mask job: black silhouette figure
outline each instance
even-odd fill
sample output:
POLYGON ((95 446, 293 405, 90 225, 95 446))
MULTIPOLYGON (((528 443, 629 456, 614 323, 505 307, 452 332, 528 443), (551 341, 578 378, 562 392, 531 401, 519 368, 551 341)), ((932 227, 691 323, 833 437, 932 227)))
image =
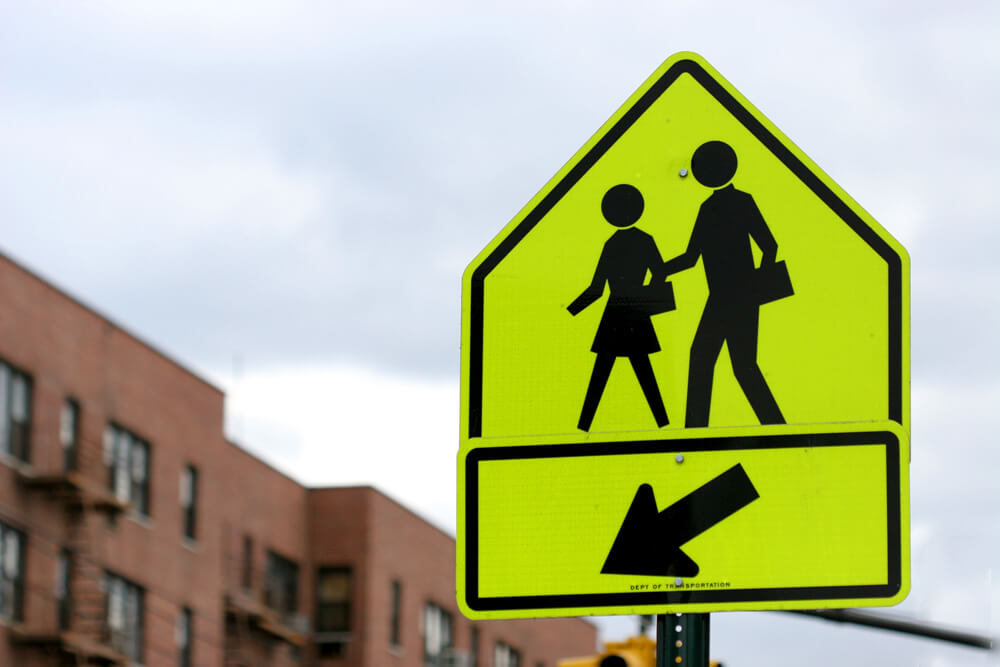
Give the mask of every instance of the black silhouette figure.
POLYGON ((787 292, 777 295, 762 295, 759 284, 762 274, 781 273, 775 269, 785 270, 783 263, 776 263, 777 244, 750 194, 737 190, 730 182, 737 171, 737 156, 730 146, 720 141, 710 141, 699 147, 692 157, 692 172, 699 183, 715 190, 701 205, 686 252, 664 264, 664 272, 667 276, 694 266, 700 256, 703 261, 709 295, 691 347, 685 427, 708 426, 714 370, 723 343, 727 344, 735 377, 760 422, 764 424, 786 423, 757 363, 759 308, 763 302, 791 294, 791 284, 787 283, 787 292), (761 267, 755 267, 750 242, 751 238, 762 251, 761 267))
POLYGON ((665 279, 663 262, 652 236, 633 227, 643 212, 644 202, 640 191, 631 185, 622 184, 610 188, 602 199, 602 213, 609 223, 619 228, 604 245, 591 284, 566 308, 574 316, 603 295, 606 282, 610 289, 610 294, 591 348, 597 355, 578 423, 579 430, 588 431, 616 359, 627 356, 658 426, 666 426, 669 422, 648 355, 661 349, 650 319, 650 315, 674 309, 672 286, 665 279), (650 284, 643 285, 648 270, 652 275, 650 284))

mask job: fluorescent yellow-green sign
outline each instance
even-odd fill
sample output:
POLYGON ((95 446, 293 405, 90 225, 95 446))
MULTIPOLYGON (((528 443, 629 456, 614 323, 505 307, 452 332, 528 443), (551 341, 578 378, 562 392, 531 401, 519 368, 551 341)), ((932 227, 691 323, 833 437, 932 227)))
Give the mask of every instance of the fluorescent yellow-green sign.
POLYGON ((458 519, 475 530, 476 539, 459 551, 460 603, 467 617, 482 618, 808 608, 896 604, 905 597, 908 585, 908 440, 897 423, 885 422, 852 425, 786 426, 702 430, 695 438, 683 432, 613 434, 600 438, 518 438, 515 446, 482 444, 463 451, 460 460, 464 513, 458 519))
POLYGON ((664 63, 470 264, 463 278, 461 432, 459 460, 458 590, 465 613, 482 618, 648 612, 792 608, 895 604, 908 588, 907 455, 909 424, 909 261, 904 248, 697 54, 681 52, 664 63), (662 536, 656 548, 646 549, 645 534, 662 536), (675 453, 698 450, 678 465, 675 453))
POLYGON ((671 427, 751 425, 773 420, 766 397, 752 401, 766 387, 787 424, 889 419, 909 428, 909 274, 907 253, 890 235, 700 57, 690 53, 673 56, 613 116, 469 265, 463 281, 462 439, 576 432, 601 350, 614 361, 587 431, 597 433, 659 428, 627 353, 648 366, 671 427), (655 302, 631 322, 612 307, 611 300, 634 298, 637 284, 661 282, 653 252, 666 262, 684 255, 694 244, 696 265, 673 264, 668 279, 677 307, 657 313, 655 302), (742 264, 750 253, 758 266, 782 263, 794 294, 750 307, 739 292, 754 279, 742 264), (643 202, 636 223, 625 230, 608 221, 603 209, 606 196, 619 184, 634 188, 643 202), (693 157, 705 144, 725 144, 736 158, 734 175, 699 173, 693 157), (706 424, 688 422, 692 394, 711 414, 706 424), (568 309, 597 281, 597 298, 573 315, 568 309), (690 359, 696 340, 702 352, 692 392, 690 359), (729 357, 735 350, 742 361, 742 386, 729 357), (724 316, 734 302, 745 312, 724 316), (617 284, 606 274, 625 270, 617 284), (702 321, 710 331, 697 335, 702 321))

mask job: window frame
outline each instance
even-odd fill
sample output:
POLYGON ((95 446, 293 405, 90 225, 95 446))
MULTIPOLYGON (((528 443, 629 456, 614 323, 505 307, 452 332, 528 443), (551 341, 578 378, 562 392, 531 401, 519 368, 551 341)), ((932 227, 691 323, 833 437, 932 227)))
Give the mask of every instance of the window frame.
POLYGON ((193 630, 193 621, 194 617, 191 607, 185 606, 181 608, 177 620, 177 624, 175 638, 177 646, 178 656, 178 667, 191 667, 193 664, 192 658, 193 630))
POLYGON ((30 463, 31 453, 33 396, 33 379, 28 373, 0 359, 0 453, 26 464, 30 463), (22 419, 15 419, 15 400, 17 392, 23 390, 24 404, 17 412, 24 412, 22 419), (20 380, 20 390, 15 385, 20 380))
POLYGON ((346 634, 351 632, 351 620, 353 593, 353 572, 351 566, 322 566, 317 569, 316 582, 316 607, 315 630, 316 634, 346 634), (346 592, 342 599, 325 600, 323 593, 324 577, 340 575, 345 578, 344 587, 346 592), (329 608, 341 610, 341 616, 344 620, 343 625, 339 627, 325 627, 324 620, 324 610, 329 608))
POLYGON ((248 593, 253 592, 253 537, 248 534, 243 534, 241 561, 241 586, 244 591, 248 593))
POLYGON ((182 468, 180 483, 180 502, 182 510, 182 531, 183 537, 191 541, 197 541, 197 515, 198 493, 198 482, 199 476, 197 467, 189 463, 182 468))
POLYGON ((264 598, 266 606, 279 614, 283 619, 287 620, 299 613, 300 598, 299 589, 301 569, 296 562, 274 551, 269 549, 267 555, 264 598))
POLYGON ((108 642, 114 649, 142 665, 145 647, 145 589, 136 583, 111 571, 106 571, 104 577, 105 601, 105 619, 108 630, 108 642), (122 594, 121 604, 122 628, 117 628, 114 617, 116 612, 114 596, 119 590, 122 594), (137 608, 134 613, 130 613, 128 607, 132 601, 137 608))
POLYGON ((81 411, 79 402, 73 396, 65 396, 60 408, 59 438, 63 454, 63 468, 66 473, 77 471, 80 433, 80 421, 81 411), (72 422, 68 427, 66 423, 68 414, 72 422))
POLYGON ((109 488, 118 499, 129 504, 139 514, 146 518, 150 517, 151 447, 149 441, 116 422, 112 421, 107 424, 104 434, 104 460, 109 474, 109 488), (141 465, 137 466, 137 452, 142 452, 141 465), (141 479, 137 472, 137 467, 141 469, 141 479), (122 452, 123 447, 127 450, 122 452))
POLYGON ((66 631, 70 630, 73 615, 72 576, 74 561, 73 550, 64 547, 60 551, 56 564, 56 595, 58 603, 57 610, 57 621, 60 631, 66 631))
POLYGON ((429 600, 424 606, 423 627, 423 644, 424 664, 428 667, 443 667, 448 653, 454 648, 454 614, 442 606, 429 600))
POLYGON ((494 656, 493 663, 494 667, 521 667, 522 657, 520 651, 501 639, 495 642, 494 651, 494 656))
POLYGON ((398 648, 402 646, 402 633, 401 614, 403 590, 401 579, 392 579, 390 589, 390 624, 389 643, 391 648, 398 648))
POLYGON ((26 533, 0 521, 0 618, 15 622, 23 622, 25 582, 26 533), (13 541, 16 552, 8 552, 11 547, 13 541))

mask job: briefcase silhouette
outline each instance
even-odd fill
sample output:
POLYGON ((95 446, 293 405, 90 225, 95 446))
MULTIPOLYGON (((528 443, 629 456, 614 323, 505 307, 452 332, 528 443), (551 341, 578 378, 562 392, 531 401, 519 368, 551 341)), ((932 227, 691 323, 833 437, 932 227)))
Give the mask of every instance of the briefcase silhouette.
POLYGON ((794 295, 793 288, 785 261, 781 261, 761 265, 753 271, 753 288, 756 299, 759 304, 764 304, 794 295))

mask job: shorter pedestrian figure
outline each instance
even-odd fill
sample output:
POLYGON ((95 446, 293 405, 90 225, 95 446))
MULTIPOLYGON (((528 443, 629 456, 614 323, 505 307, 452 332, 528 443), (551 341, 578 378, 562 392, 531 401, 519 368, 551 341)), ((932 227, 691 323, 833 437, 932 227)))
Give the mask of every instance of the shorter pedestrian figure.
POLYGON ((591 283, 567 308, 572 315, 577 314, 600 298, 608 285, 609 296, 591 348, 597 355, 586 393, 578 425, 579 430, 588 431, 616 359, 620 357, 628 357, 658 427, 666 426, 669 421, 648 355, 661 349, 650 318, 652 314, 674 309, 672 286, 665 279, 664 264, 652 236, 634 227, 644 210, 644 200, 638 188, 622 183, 609 189, 603 197, 601 208, 606 221, 619 228, 604 245, 591 283), (650 284, 643 284, 648 271, 652 276, 650 284))

